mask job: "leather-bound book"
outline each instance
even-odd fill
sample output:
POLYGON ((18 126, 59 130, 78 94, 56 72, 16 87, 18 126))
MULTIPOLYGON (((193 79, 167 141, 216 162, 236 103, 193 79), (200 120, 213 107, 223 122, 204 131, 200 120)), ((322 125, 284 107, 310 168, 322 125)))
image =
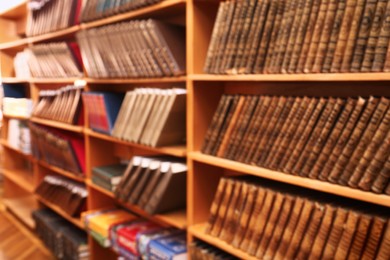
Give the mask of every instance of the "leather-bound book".
POLYGON ((360 218, 360 214, 356 212, 350 211, 348 215, 347 219, 344 225, 344 229, 338 244, 334 257, 334 259, 347 259, 350 248, 355 235, 360 218))

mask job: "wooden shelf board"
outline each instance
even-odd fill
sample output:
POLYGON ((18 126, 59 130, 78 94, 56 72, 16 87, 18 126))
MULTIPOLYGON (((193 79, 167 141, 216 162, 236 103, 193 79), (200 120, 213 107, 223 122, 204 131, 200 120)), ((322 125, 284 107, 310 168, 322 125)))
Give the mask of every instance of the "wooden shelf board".
POLYGON ((30 154, 26 154, 19 150, 20 149, 15 148, 8 144, 9 143, 5 140, 0 140, 0 144, 4 147, 8 149, 12 150, 17 153, 25 157, 26 159, 30 161, 34 161, 34 157, 30 154))
POLYGON ((3 116, 4 118, 13 119, 25 120, 29 120, 31 118, 29 117, 22 116, 18 116, 3 114, 3 116))
POLYGON ((383 194, 376 194, 372 192, 368 192, 339 185, 303 177, 288 174, 242 163, 212 156, 203 154, 200 152, 190 152, 189 156, 192 160, 215 166, 231 170, 256 176, 277 181, 294 185, 341 196, 384 206, 390 207, 390 196, 383 194))
POLYGON ((113 16, 95 21, 85 23, 81 25, 83 29, 87 29, 100 26, 109 24, 121 21, 139 17, 146 16, 150 16, 154 14, 164 13, 168 10, 175 8, 184 8, 186 4, 186 0, 165 0, 153 5, 131 11, 113 16))
POLYGON ((24 0, 8 9, 0 13, 0 17, 3 18, 9 19, 13 19, 21 17, 27 15, 27 0, 24 0))
POLYGON ((2 83, 10 83, 8 84, 19 83, 25 84, 29 83, 30 79, 25 79, 13 77, 2 77, 1 80, 2 83))
POLYGON ((68 36, 73 34, 80 30, 80 25, 74 25, 74 26, 60 30, 54 32, 46 33, 46 34, 29 37, 28 40, 29 43, 35 43, 47 40, 68 36))
POLYGON ((40 201, 48 207, 50 208, 63 217, 72 223, 79 228, 84 230, 84 226, 82 223, 80 218, 70 216, 58 206, 52 203, 51 203, 42 197, 41 196, 37 196, 39 200, 40 201))
POLYGON ((84 126, 72 125, 61 122, 51 120, 38 118, 36 117, 32 117, 30 121, 31 121, 35 123, 61 129, 78 133, 83 133, 84 131, 84 126))
POLYGON ((329 73, 307 74, 272 74, 240 75, 223 75, 201 74, 194 74, 188 75, 188 79, 196 81, 261 81, 273 81, 277 82, 296 81, 348 81, 390 81, 390 73, 381 72, 377 73, 329 73))
POLYGON ((38 208, 37 202, 34 196, 32 194, 31 196, 15 198, 3 198, 2 201, 8 210, 30 228, 33 229, 35 228, 35 222, 32 217, 32 212, 38 208))
POLYGON ((22 38, 20 39, 19 39, 7 42, 0 43, 0 50, 16 49, 20 49, 21 50, 26 47, 27 47, 28 43, 28 39, 26 38, 22 38))
POLYGON ((197 224, 189 227, 188 231, 189 233, 197 238, 202 240, 231 254, 239 258, 240 259, 244 259, 253 260, 257 259, 256 257, 252 256, 245 252, 239 249, 237 249, 232 246, 228 243, 205 233, 205 230, 207 223, 200 223, 202 224, 197 224))
POLYGON ((32 179, 28 179, 27 176, 31 174, 26 170, 20 170, 22 169, 17 170, 14 170, 2 169, 3 176, 10 180, 28 192, 33 193, 34 193, 34 188, 33 181, 32 179))
POLYGON ((161 214, 151 215, 149 214, 139 207, 135 205, 133 205, 117 200, 112 192, 107 191, 106 189, 102 188, 95 184, 90 180, 86 180, 87 185, 92 188, 110 197, 116 201, 121 206, 130 210, 138 215, 155 222, 165 225, 173 226, 180 229, 185 229, 187 225, 187 221, 186 212, 184 209, 174 211, 161 214))
POLYGON ((37 84, 73 84, 76 80, 80 80, 83 78, 31 78, 29 81, 29 82, 37 84))
POLYGON ((144 145, 129 142, 121 140, 117 138, 104 134, 95 132, 90 129, 85 129, 85 133, 90 136, 108 141, 125 145, 131 146, 136 148, 145 150, 158 153, 170 155, 178 157, 186 157, 187 153, 186 146, 184 145, 179 146, 161 147, 152 147, 144 145))
POLYGON ((172 77, 154 78, 142 78, 122 79, 101 79, 89 78, 85 78, 86 82, 90 84, 131 84, 152 83, 177 83, 186 82, 187 77, 185 76, 180 76, 176 77, 172 77))
POLYGON ((38 162, 40 166, 41 166, 63 176, 76 181, 83 183, 85 183, 85 178, 78 176, 77 175, 73 173, 60 168, 56 166, 51 165, 46 162, 39 160, 38 162))

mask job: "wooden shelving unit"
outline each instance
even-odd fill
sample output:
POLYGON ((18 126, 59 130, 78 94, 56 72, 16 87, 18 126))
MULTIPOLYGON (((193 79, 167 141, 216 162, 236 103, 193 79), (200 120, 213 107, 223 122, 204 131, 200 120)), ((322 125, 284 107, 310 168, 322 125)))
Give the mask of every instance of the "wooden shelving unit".
POLYGON ((27 196, 25 197, 12 198, 7 199, 3 199, 3 202, 6 207, 6 209, 12 213, 14 215, 27 226, 32 229, 36 228, 35 227, 35 223, 33 219, 31 214, 34 210, 38 208, 38 206, 36 200, 33 196, 27 196))
POLYGON ((63 176, 76 181, 83 183, 85 182, 85 178, 81 176, 75 175, 74 173, 67 171, 55 166, 51 165, 44 161, 40 160, 38 160, 38 164, 43 167, 55 173, 63 176))
POLYGON ((39 124, 56 128, 64 130, 82 134, 84 131, 84 126, 74 125, 72 125, 61 122, 34 117, 33 117, 29 120, 32 122, 39 124))
POLYGON ((8 179, 14 182, 14 183, 30 193, 33 193, 35 188, 33 183, 33 179, 29 176, 30 173, 26 170, 13 170, 3 169, 2 174, 8 179))

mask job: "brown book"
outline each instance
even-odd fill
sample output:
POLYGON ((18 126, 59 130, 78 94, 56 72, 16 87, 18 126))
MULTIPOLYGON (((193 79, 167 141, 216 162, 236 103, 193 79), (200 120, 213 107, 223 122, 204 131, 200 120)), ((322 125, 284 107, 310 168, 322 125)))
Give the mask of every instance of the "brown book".
POLYGON ((304 97, 301 101, 298 109, 296 114, 291 115, 292 117, 290 121, 289 122, 289 127, 283 133, 284 135, 281 141, 279 146, 275 152, 274 157, 273 157, 268 165, 271 169, 276 169, 278 168, 281 161, 282 161, 289 146, 299 125, 299 124, 302 120, 310 103, 311 99, 312 98, 304 97))
MULTIPOLYGON (((321 72, 324 73, 329 73, 331 68, 335 52, 338 39, 340 36, 340 31, 342 23, 345 13, 347 5, 348 0, 339 0, 337 5, 336 12, 333 23, 330 33, 330 36, 328 40, 326 52, 324 54, 324 58, 322 64, 318 63, 320 62, 314 62, 321 65, 321 72)), ((314 69, 315 72, 318 69, 314 69)))
POLYGON ((281 239, 282 239, 283 233, 286 227, 290 217, 290 215, 294 207, 294 197, 287 195, 286 195, 284 199, 283 207, 280 212, 280 215, 272 235, 269 240, 269 243, 266 249, 264 249, 263 259, 273 259, 276 253, 277 248, 280 243, 281 239))
POLYGON ((301 245, 302 241, 306 236, 306 232, 311 229, 310 228, 311 224, 310 221, 313 211, 316 216, 318 213, 316 215, 317 210, 315 205, 312 201, 305 200, 304 207, 303 205, 302 211, 299 217, 299 219, 296 225, 295 231, 290 241, 282 241, 289 243, 288 249, 287 250, 285 256, 286 259, 295 259, 295 258, 299 252, 301 245))
MULTIPOLYGON (((373 220, 372 216, 367 215, 365 214, 361 214, 359 222, 351 245, 350 250, 348 257, 350 259, 360 259, 362 255, 363 248, 368 234, 371 227, 371 223, 373 220)), ((375 238, 370 238, 370 240, 375 238)))
POLYGON ((204 153, 206 153, 206 148, 209 144, 213 130, 214 132, 216 127, 217 127, 217 123, 219 118, 220 117, 224 107, 225 103, 225 102, 228 97, 226 94, 223 94, 219 102, 216 110, 214 113, 208 128, 204 138, 201 150, 204 153))
POLYGON ((330 182, 337 183, 344 185, 346 185, 346 182, 340 178, 348 162, 360 139, 369 122, 370 118, 373 114, 377 106, 379 100, 376 98, 370 98, 367 105, 354 128, 350 136, 338 158, 336 162, 333 166, 328 179, 330 182))
POLYGON ((213 201, 211 205, 209 218, 208 221, 205 232, 208 234, 210 233, 215 223, 223 197, 224 197, 227 182, 227 178, 221 178, 218 185, 213 201))
POLYGON ((244 105, 245 101, 245 96, 240 96, 237 102, 237 104, 231 116, 231 118, 228 123, 226 130, 223 134, 222 139, 220 143, 220 146, 218 146, 218 149, 215 155, 219 157, 221 157, 225 154, 228 143, 231 137, 232 133, 237 126, 237 120, 238 122, 240 116, 242 116, 242 109, 244 105))
POLYGON ((275 141, 270 145, 269 151, 266 155, 265 153, 266 158, 263 159, 263 165, 270 168, 270 164, 275 155, 283 140, 287 134, 288 128, 290 127, 291 123, 298 111, 301 104, 302 100, 300 97, 296 97, 292 99, 294 103, 291 108, 284 112, 289 112, 287 116, 284 118, 281 117, 280 122, 282 124, 281 128, 279 132, 274 134, 275 141))
POLYGON ((388 185, 390 178, 390 157, 388 157, 386 162, 384 163, 383 167, 380 171, 377 177, 373 183, 371 188, 372 190, 373 191, 377 193, 382 193, 386 188, 386 192, 384 193, 388 194, 388 185))
POLYGON ((274 59, 273 57, 277 55, 276 50, 278 46, 277 45, 278 38, 279 38, 282 32, 281 27, 282 21, 284 16, 288 14, 288 12, 285 12, 286 2, 287 1, 281 0, 277 6, 277 10, 276 13, 275 18, 273 21, 273 26, 270 40, 266 51, 264 64, 263 67, 263 73, 265 73, 269 72, 269 70, 274 59))
POLYGON ((345 223, 348 215, 348 211, 342 208, 337 208, 336 212, 334 217, 333 224, 331 227, 330 232, 327 239, 322 257, 324 259, 334 259, 334 256, 339 243, 340 243, 340 238, 341 238, 344 227, 344 223, 345 223))
MULTIPOLYGON (((291 60, 293 51, 294 49, 295 43, 298 39, 298 32, 300 28, 302 22, 302 18, 304 15, 305 7, 310 5, 311 7, 312 1, 298 0, 295 14, 293 15, 294 19, 293 19, 290 31, 291 31, 287 42, 286 49, 283 59, 281 62, 280 71, 282 73, 286 73, 288 72, 288 68, 291 60)), ((303 17, 306 18, 308 17, 303 17)))
POLYGON ((355 10, 351 26, 349 30, 348 39, 346 43, 346 46, 345 51, 343 55, 343 58, 340 71, 343 72, 350 72, 351 64, 353 57, 354 48, 355 48, 357 40, 359 34, 359 30, 363 17, 365 5, 366 0, 358 0, 355 10))
POLYGON ((381 238, 386 225, 386 219, 379 217, 374 217, 371 225, 363 251, 361 255, 361 259, 376 259, 376 253, 380 244, 381 238))
MULTIPOLYGON (((241 243, 236 246, 237 247, 246 252, 248 251, 249 245, 251 241, 251 239, 256 229, 255 225, 257 220, 260 215, 266 196, 266 190, 262 188, 258 188, 258 190, 256 198, 253 198, 254 203, 253 204, 253 209, 247 221, 247 225, 246 229, 242 235, 241 243)), ((235 244, 232 245, 235 246, 235 244)))
POLYGON ((336 99, 332 98, 327 99, 322 112, 319 116, 316 124, 313 129, 311 134, 307 141, 306 145, 304 147, 301 151, 299 156, 297 162, 292 170, 294 174, 307 177, 302 171, 303 166, 304 166, 308 163, 310 154, 312 154, 314 148, 318 140, 320 140, 319 137, 324 129, 327 122, 334 108, 336 103, 336 99))
POLYGON ((387 1, 387 4, 379 35, 374 52, 374 54, 372 66, 371 71, 376 72, 383 71, 384 63, 385 65, 386 56, 390 38, 390 22, 387 18, 390 14, 390 2, 387 1))
POLYGON ((299 197, 297 197, 296 196, 294 205, 291 211, 286 227, 283 232, 281 239, 275 254, 274 259, 283 259, 286 255, 289 246, 295 233, 296 233, 296 229, 304 204, 307 205, 306 200, 303 199, 299 197))
POLYGON ((254 215, 251 217, 256 217, 256 221, 254 227, 254 231, 251 238, 250 239, 250 243, 247 252, 251 255, 255 255, 257 247, 260 242, 263 235, 264 235, 264 231, 268 223, 269 216, 270 216, 272 211, 276 195, 277 195, 274 191, 268 190, 266 190, 265 199, 262 207, 260 212, 258 216, 254 216, 254 215))
POLYGON ((364 55, 362 61, 361 67, 361 71, 368 72, 372 70, 373 61, 374 61, 375 52, 379 37, 384 20, 385 19, 386 9, 388 2, 387 0, 378 0, 376 7, 374 16, 366 45, 364 55))
MULTIPOLYGON (((318 175, 320 180, 326 180, 335 164, 345 145, 347 143, 356 123, 359 119, 362 111, 364 107, 363 105, 367 103, 363 98, 359 98, 348 120, 344 126, 341 133, 340 133, 336 143, 328 154, 328 156, 324 162, 324 165, 322 169, 320 174, 318 175)), ((324 153, 324 148, 323 151, 324 153)))
POLYGON ((258 259, 262 259, 267 248, 273 236, 274 232, 276 228, 280 223, 279 224, 279 219, 282 214, 282 212, 284 209, 285 195, 282 194, 278 192, 276 195, 269 218, 263 231, 262 237, 258 244, 256 252, 256 256, 258 259))
POLYGON ((304 149, 305 146, 316 126, 317 120, 322 112, 323 108, 324 108, 326 103, 326 99, 322 98, 320 98, 317 103, 310 117, 306 122, 306 126, 305 124, 304 129, 301 133, 300 131, 300 136, 298 141, 295 146, 294 146, 289 159, 285 164, 283 170, 284 172, 289 173, 295 174, 293 171, 294 167, 298 160, 301 153, 304 149))
POLYGON ((226 184, 225 191, 223 195, 223 198, 220 203, 214 224, 211 229, 209 234, 215 237, 219 237, 220 233, 222 229, 223 222, 225 221, 227 209, 232 197, 233 192, 235 187, 235 181, 231 179, 227 179, 226 184))
POLYGON ((234 247, 238 248, 243 241, 248 228, 249 220, 252 214, 253 209, 255 205, 256 198, 257 198, 261 197, 256 195, 258 195, 258 191, 261 191, 255 185, 251 184, 249 186, 247 199, 246 199, 244 208, 241 215, 239 222, 239 224, 236 230, 232 244, 234 247))
POLYGON ((383 118, 380 124, 376 130, 366 149, 360 157, 356 159, 358 161, 356 166, 352 170, 352 174, 349 180, 348 185, 352 187, 357 187, 368 166, 372 160, 380 146, 383 142, 386 135, 390 128, 390 109, 387 109, 386 113, 383 118))
POLYGON ((316 236, 313 243, 311 250, 308 255, 311 259, 322 259, 322 257, 325 247, 328 242, 328 238, 332 227, 335 216, 336 208, 330 205, 326 205, 325 207, 325 211, 320 225, 316 236))
POLYGON ((281 151, 281 154, 282 160, 280 161, 278 169, 284 169, 286 166, 295 148, 301 137, 301 136, 305 129, 309 121, 311 116, 315 109, 318 103, 318 99, 316 98, 311 98, 306 110, 305 111, 301 121, 299 122, 295 122, 299 125, 298 126, 294 132, 294 135, 288 145, 284 151, 281 151))
POLYGON ((352 211, 350 211, 346 220, 342 234, 334 256, 334 259, 347 259, 350 248, 356 232, 360 217, 360 214, 352 211))
MULTIPOLYGON (((348 39, 354 18, 355 11, 358 5, 364 5, 364 0, 355 1, 353 0, 348 0, 346 6, 344 16, 340 27, 340 31, 335 48, 334 55, 331 66, 330 72, 335 73, 340 72, 343 60, 344 55, 347 45, 348 39)), ((357 13, 357 19, 361 19, 360 18, 357 13)), ((361 8, 358 9, 362 12, 361 8)))
POLYGON ((383 237, 382 237, 378 251, 376 255, 375 259, 380 260, 387 260, 390 254, 390 223, 388 219, 387 221, 387 226, 384 231, 383 237))
POLYGON ((296 52, 299 58, 294 70, 294 72, 292 67, 290 64, 290 71, 292 72, 299 73, 303 73, 306 61, 309 51, 313 35, 314 35, 315 28, 318 15, 321 5, 322 7, 322 2, 318 0, 314 0, 313 3, 309 19, 307 25, 306 29, 306 33, 304 35, 303 43, 301 48, 296 50, 296 52))
POLYGON ((375 22, 374 17, 376 15, 376 11, 377 1, 379 6, 381 2, 377 0, 367 0, 365 8, 363 14, 362 20, 357 37, 354 50, 352 57, 350 71, 355 72, 360 71, 365 51, 368 46, 368 41, 370 34, 374 31, 371 28, 375 22))
POLYGON ((282 110, 278 119, 275 125, 275 126, 269 134, 270 135, 265 145, 258 148, 262 151, 259 154, 259 158, 257 161, 257 165, 263 166, 266 159, 272 147, 276 145, 276 141, 277 137, 281 134, 281 130, 285 124, 287 118, 290 113, 293 106, 295 102, 295 98, 293 97, 288 97, 285 104, 283 106, 282 110))
MULTIPOLYGON (((329 3, 325 19, 323 28, 319 42, 318 47, 316 51, 315 57, 312 68, 308 68, 313 72, 317 73, 321 72, 325 58, 327 54, 328 44, 329 46, 331 36, 332 36, 334 25, 337 15, 344 12, 345 6, 345 0, 341 1, 335 0, 331 0, 329 3), (340 10, 337 8, 341 8, 340 10)), ((339 22, 342 21, 340 17, 339 22)))
POLYGON ((265 96, 260 98, 259 102, 252 118, 252 121, 247 132, 246 136, 243 141, 242 144, 243 145, 241 149, 240 150, 240 154, 238 158, 238 161, 243 162, 245 161, 250 151, 252 145, 255 140, 257 134, 260 127, 264 120, 266 114, 271 104, 272 98, 268 96, 265 96))
POLYGON ((384 140, 381 144, 379 148, 370 162, 365 173, 364 174, 358 185, 359 188, 367 191, 371 189, 372 187, 373 182, 374 182, 386 161, 387 160, 390 153, 390 132, 388 132, 384 140))
MULTIPOLYGON (((315 241, 316 237, 320 235, 320 231, 321 223, 323 219, 325 212, 325 207, 319 203, 315 203, 315 207, 310 219, 311 220, 307 220, 308 222, 308 226, 304 236, 302 240, 302 242, 296 257, 298 259, 305 259, 309 257, 311 258, 310 251, 311 253, 312 247, 317 244, 315 244, 316 240, 315 241)), ((318 251, 321 255, 322 249, 323 248, 319 247, 317 248, 313 248, 313 250, 320 250, 318 251)))
POLYGON ((227 241, 231 241, 231 233, 229 233, 232 228, 234 212, 240 205, 237 204, 241 193, 242 187, 242 182, 240 181, 235 181, 235 186, 233 192, 232 197, 227 207, 227 211, 226 214, 222 227, 221 234, 220 232, 219 238, 227 242, 227 241))
POLYGON ((260 157, 265 150, 267 143, 269 143, 272 135, 276 129, 275 128, 277 124, 278 119, 279 119, 284 107, 289 105, 287 102, 287 98, 282 96, 283 97, 278 97, 278 101, 275 108, 272 110, 274 110, 272 114, 267 120, 269 122, 264 131, 261 138, 257 143, 256 141, 256 147, 254 147, 254 154, 251 159, 250 162, 251 164, 255 164, 259 161, 260 157))
MULTIPOLYGON (((380 123, 389 106, 390 101, 382 96, 375 110, 372 114, 370 119, 368 123, 363 130, 361 137, 350 156, 348 163, 345 167, 343 172, 339 179, 339 183, 343 185, 347 185, 352 173, 357 166, 359 160, 363 155, 368 146, 371 142, 380 123)), ((360 127, 358 123, 356 127, 360 127)))

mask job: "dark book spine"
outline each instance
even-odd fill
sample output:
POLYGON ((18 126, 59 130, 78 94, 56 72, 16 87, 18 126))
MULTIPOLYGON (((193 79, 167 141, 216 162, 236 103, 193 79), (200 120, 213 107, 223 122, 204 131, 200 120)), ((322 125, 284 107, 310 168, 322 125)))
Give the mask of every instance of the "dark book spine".
POLYGON ((390 3, 388 0, 382 24, 377 42, 374 53, 373 61, 371 71, 376 72, 383 71, 384 63, 385 65, 386 56, 390 38, 390 3))
POLYGON ((363 251, 361 255, 361 259, 375 259, 376 255, 380 242, 386 223, 386 219, 379 217, 374 217, 368 235, 367 233, 367 238, 363 251))
POLYGON ((356 41, 359 33, 359 29, 361 22, 363 18, 364 9, 366 0, 362 0, 358 0, 352 20, 352 22, 351 26, 349 30, 348 39, 346 43, 345 52, 341 55, 343 55, 343 59, 341 65, 340 71, 343 72, 350 72, 351 63, 353 56, 354 49, 356 45, 356 41))
POLYGON ((231 231, 233 227, 233 219, 234 211, 239 207, 238 202, 242 189, 242 182, 238 181, 237 181, 234 188, 231 200, 229 203, 227 207, 227 211, 225 219, 223 223, 221 232, 219 236, 219 238, 227 242, 232 240, 232 234, 230 233, 230 229, 231 231))
POLYGON ((212 203, 211 205, 209 217, 207 226, 205 231, 208 235, 210 233, 215 223, 220 205, 225 191, 227 181, 225 178, 221 178, 218 185, 217 190, 212 203))
POLYGON ((390 254, 390 223, 388 219, 387 223, 387 227, 386 227, 377 253, 375 259, 378 260, 386 260, 390 254))
POLYGON ((368 38, 365 50, 363 59, 362 60, 361 71, 366 72, 368 72, 372 70, 373 61, 374 61, 375 52, 379 37, 384 20, 386 12, 386 8, 388 1, 386 0, 378 0, 373 18, 371 29, 368 38))
MULTIPOLYGON (((378 176, 373 183, 371 188, 374 192, 378 193, 382 193, 385 189, 387 190, 388 185, 390 178, 390 158, 389 156, 387 160, 384 164, 383 167, 380 171, 378 175, 378 176)), ((387 191, 384 193, 388 194, 387 191)))
POLYGON ((335 52, 338 39, 340 36, 340 32, 347 5, 347 0, 340 0, 337 7, 332 28, 330 34, 330 36, 325 55, 322 65, 321 72, 324 73, 329 73, 331 68, 335 52))
POLYGON ((365 8, 357 37, 355 46, 351 61, 351 65, 350 69, 352 72, 356 72, 360 71, 365 52, 370 34, 372 32, 371 28, 374 22, 375 22, 374 17, 376 7, 378 0, 367 0, 365 8))
MULTIPOLYGON (((358 223, 356 232, 351 245, 350 250, 348 257, 350 259, 360 259, 363 248, 371 225, 372 219, 372 217, 364 214, 361 214, 359 223, 358 223)), ((373 239, 375 238, 369 238, 371 239, 369 240, 373 239)))
POLYGON ((350 248, 355 235, 360 218, 360 214, 356 213, 357 212, 350 211, 348 215, 347 219, 344 225, 344 229, 338 244, 334 257, 334 259, 347 259, 350 248))
MULTIPOLYGON (((343 149, 346 143, 347 143, 356 123, 358 120, 363 109, 363 107, 366 102, 364 99, 360 98, 357 101, 356 105, 353 110, 341 132, 335 144, 331 149, 328 154, 327 158, 320 162, 323 166, 318 176, 319 180, 327 180, 331 171, 343 149)), ((324 148, 322 152, 324 154, 324 148)))

